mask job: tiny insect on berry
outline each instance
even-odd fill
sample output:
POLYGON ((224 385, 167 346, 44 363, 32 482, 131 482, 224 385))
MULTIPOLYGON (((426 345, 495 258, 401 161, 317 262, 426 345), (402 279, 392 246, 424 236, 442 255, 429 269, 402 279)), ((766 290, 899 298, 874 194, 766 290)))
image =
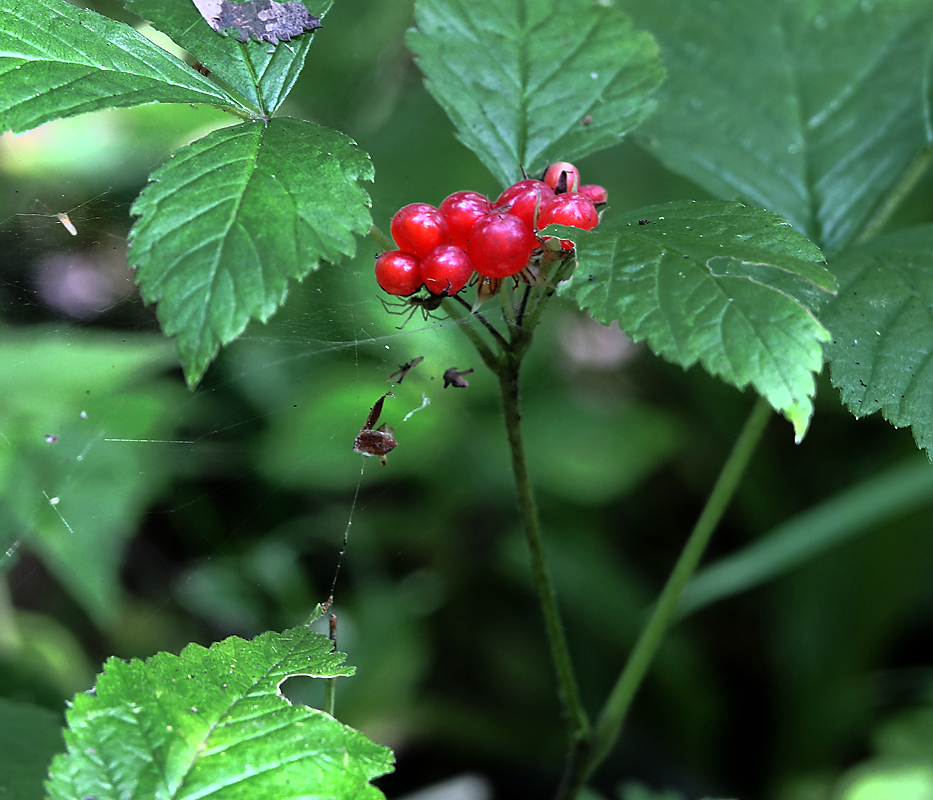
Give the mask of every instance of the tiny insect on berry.
POLYGON ((554 190, 549 186, 541 181, 530 179, 525 179, 514 184, 505 189, 494 204, 497 209, 507 206, 508 213, 520 218, 530 227, 534 227, 537 214, 544 203, 555 195, 554 190))
POLYGON ((423 282, 420 271, 420 260, 413 255, 397 250, 385 252, 378 256, 375 263, 375 276, 380 287, 390 294, 401 296, 411 295, 419 289, 423 282))
POLYGON ((446 295, 452 295, 462 290, 473 275, 474 269, 473 265, 464 249, 455 245, 440 245, 431 250, 421 261, 421 278, 428 291, 436 295, 446 291, 446 295))
POLYGON ((471 235, 467 252, 476 272, 487 278, 503 278, 516 274, 524 268, 538 243, 530 226, 518 217, 506 212, 495 212, 488 215, 475 226, 471 235))
POLYGON ((446 218, 434 207, 425 203, 412 203, 401 208, 393 217, 390 229, 392 237, 400 250, 421 258, 437 245, 450 243, 450 235, 446 218))
MULTIPOLYGON (((596 226, 599 221, 599 216, 592 201, 587 197, 579 193, 569 192, 556 196, 543 207, 539 216, 539 228, 542 229, 551 224, 558 224, 588 230, 596 226)), ((561 247, 565 250, 572 249, 573 245, 569 240, 561 240, 561 247)))
POLYGON ((588 185, 579 186, 579 193, 589 198, 597 207, 606 204, 608 200, 608 193, 606 189, 599 185, 588 185))
POLYGON ((569 192, 577 192, 580 184, 580 177, 579 170, 572 163, 560 161, 549 166, 545 172, 542 180, 558 193, 569 192))
POLYGON ((484 195, 471 191, 459 191, 448 196, 437 209, 445 218, 448 224, 451 244, 466 249, 470 233, 477 222, 492 210, 492 204, 484 195))

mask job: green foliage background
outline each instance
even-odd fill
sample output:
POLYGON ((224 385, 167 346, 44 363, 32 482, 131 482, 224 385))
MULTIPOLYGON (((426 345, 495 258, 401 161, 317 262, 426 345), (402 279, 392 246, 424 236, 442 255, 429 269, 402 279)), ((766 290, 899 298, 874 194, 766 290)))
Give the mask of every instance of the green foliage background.
MULTIPOLYGON (((475 366, 455 331, 412 322, 401 333, 379 303, 369 272, 376 245, 362 240, 351 263, 319 269, 291 292, 284 310, 225 351, 194 395, 170 369, 151 311, 131 296, 91 323, 71 326, 34 295, 35 265, 66 248, 89 253, 119 246, 129 227, 129 204, 170 150, 217 119, 213 112, 172 105, 128 110, 69 121, 39 154, 5 149, 0 160, 0 226, 4 428, 16 421, 20 436, 59 434, 84 411, 101 422, 75 452, 118 459, 123 483, 106 484, 91 471, 64 470, 65 491, 53 507, 40 491, 55 464, 33 450, 0 466, 37 477, 1 522, 0 545, 16 547, 0 602, 0 684, 10 701, 42 705, 57 714, 109 656, 132 657, 298 624, 327 595, 351 510, 350 542, 335 595, 341 647, 358 673, 339 682, 338 716, 398 752, 398 772, 380 784, 390 797, 467 769, 489 776, 502 796, 540 796, 564 747, 553 682, 522 549, 493 381, 476 371, 467 391, 441 391, 436 377, 448 366, 475 366), (385 468, 367 462, 355 502, 360 462, 349 450, 354 435, 399 363, 426 356, 384 409, 401 442, 385 468), (101 516, 78 549, 62 523, 101 516), (79 235, 72 242, 51 213, 73 208, 79 235), (30 547, 39 528, 59 532, 53 551, 30 547), (102 443, 100 429, 116 438, 186 442, 181 444, 102 443), (432 404, 400 424, 427 393, 432 404), (76 396, 87 383, 96 406, 76 396), (28 360, 30 381, 14 370, 28 360)), ((908 431, 894 431, 877 416, 855 422, 824 375, 819 379, 815 419, 800 446, 785 421, 775 419, 708 561, 773 534, 757 562, 735 564, 732 579, 714 573, 685 600, 685 613, 727 598, 690 618, 665 644, 618 749, 598 781, 608 796, 625 779, 699 795, 820 799, 858 779, 851 765, 882 766, 911 780, 929 768, 931 578, 930 513, 933 480, 908 431)), ((542 327, 525 373, 525 429, 554 571, 589 706, 602 701, 753 400, 694 369, 683 372, 562 307, 542 327)), ((283 111, 349 134, 373 159, 372 216, 383 229, 396 208, 416 200, 436 203, 458 188, 498 194, 498 181, 456 140, 452 126, 425 88, 403 40, 413 16, 410 2, 336 2, 283 111)), ((700 167, 675 162, 671 140, 697 124, 669 131, 648 123, 641 138, 579 161, 585 180, 605 184, 612 200, 606 219, 652 204, 712 197, 663 165, 708 182, 700 167)), ((848 234, 825 200, 800 225, 832 246, 848 234)), ((888 230, 931 219, 931 180, 922 181, 888 230)), ((747 82, 757 93, 774 65, 752 47, 747 82)), ((294 698, 319 704, 318 687, 294 678, 286 686, 294 698)), ((672 79, 665 91, 692 93, 700 105, 714 100, 672 79)), ((93 4, 114 19, 131 19, 118 3, 93 4)), ((651 13, 628 3, 639 27, 651 28, 651 13)), ((41 732, 49 754, 56 745, 45 718, 41 732)), ((16 720, 21 707, 2 705, 3 720, 16 720)), ((853 281, 872 278, 853 258, 853 281)), ((789 190, 787 216, 802 201, 789 190)), ((818 98, 823 78, 815 73, 810 85, 818 98)), ((878 41, 900 42, 892 27, 878 41)), ((686 16, 683 26, 712 24, 686 16)))

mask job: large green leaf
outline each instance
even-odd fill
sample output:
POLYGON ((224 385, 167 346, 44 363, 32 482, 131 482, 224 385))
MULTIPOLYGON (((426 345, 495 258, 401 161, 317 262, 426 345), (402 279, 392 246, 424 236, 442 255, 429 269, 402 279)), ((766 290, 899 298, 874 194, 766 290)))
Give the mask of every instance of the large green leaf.
POLYGON ((558 289, 605 325, 618 318, 621 327, 636 340, 646 339, 652 351, 685 368, 699 362, 705 370, 740 388, 750 384, 793 424, 798 442, 804 434, 811 416, 816 374, 823 364, 822 343, 830 337, 813 314, 834 287, 833 276, 822 267, 820 251, 775 214, 733 203, 716 201, 703 203, 681 202, 657 206, 626 215, 587 234, 564 227, 562 235, 577 239, 578 265, 573 276, 558 289))
POLYGON ((219 130, 177 151, 168 163, 152 174, 152 180, 133 205, 132 212, 140 216, 130 232, 129 262, 137 267, 137 278, 144 300, 158 304, 158 315, 165 334, 178 337, 178 347, 188 381, 195 385, 220 347, 242 333, 251 317, 265 322, 285 299, 290 279, 301 279, 323 259, 334 261, 355 251, 354 235, 366 233, 370 225, 369 198, 359 182, 374 177, 370 160, 347 136, 312 123, 285 118, 252 122, 219 130))
POLYGON ((45 796, 43 785, 52 756, 64 749, 61 731, 61 715, 38 706, 16 702, 0 696, 0 797, 22 800, 42 800, 45 796))
POLYGON ((331 652, 333 643, 326 637, 300 627, 280 634, 268 632, 251 641, 231 637, 207 649, 192 643, 178 657, 164 652, 144 661, 109 659, 93 693, 77 695, 67 714, 67 753, 54 759, 48 784, 52 800, 92 797, 102 800, 132 797, 165 800, 191 798, 277 800, 286 797, 354 798, 383 796, 367 782, 392 770, 392 753, 320 710, 292 704, 278 692, 280 684, 290 676, 328 677, 353 674, 352 668, 341 666, 343 654, 331 652))
POLYGON ((878 3, 849 0, 656 0, 649 3, 623 0, 635 20, 658 36, 668 74, 656 113, 642 129, 645 144, 668 165, 724 199, 742 199, 784 215, 799 230, 825 248, 836 249, 851 240, 924 149, 933 144, 930 95, 933 6, 926 0, 884 0, 878 3))
POLYGON ((127 26, 59 0, 5 0, 0 6, 0 130, 24 131, 54 119, 106 108, 131 106, 155 102, 211 104, 244 115, 246 108, 230 94, 127 26))
POLYGON ((479 3, 468 0, 419 0, 415 9, 417 27, 406 38, 426 79, 426 87, 454 121, 459 139, 472 150, 504 185, 520 178, 523 167, 530 174, 542 170, 547 160, 573 159, 617 143, 625 133, 644 119, 654 109, 653 93, 664 75, 652 36, 633 30, 630 20, 616 10, 590 0, 501 0, 479 3))
MULTIPOLYGON (((306 33, 288 43, 274 45, 254 39, 246 42, 239 42, 233 37, 222 37, 208 25, 190 0, 126 0, 126 7, 146 20, 194 56, 207 68, 218 75, 226 84, 239 93, 263 115, 270 116, 279 107, 293 85, 303 65, 314 36, 312 32, 306 33)), ((332 5, 334 0, 309 0, 305 4, 311 14, 322 19, 332 5)))
POLYGON ((799 568, 828 550, 845 544, 897 518, 933 504, 933 468, 918 456, 910 461, 896 466, 857 484, 788 520, 736 552, 702 568, 687 584, 678 602, 678 615, 683 617, 716 602, 750 590, 799 568))
POLYGON ((861 247, 844 252, 833 258, 832 267, 839 280, 840 288, 837 296, 821 316, 833 336, 829 351, 832 383, 839 388, 843 402, 856 417, 863 417, 880 410, 886 420, 896 427, 910 426, 917 444, 933 458, 933 224, 878 238, 861 247))
POLYGON ((174 422, 167 411, 180 399, 180 389, 165 383, 141 379, 173 366, 172 348, 160 337, 70 332, 68 336, 43 328, 22 332, 4 331, 4 344, 0 351, 0 472, 0 545, 4 550, 17 538, 42 557, 46 564, 100 625, 111 622, 118 606, 120 564, 125 540, 135 532, 140 515, 163 487, 169 473, 164 450, 143 449, 142 442, 171 439, 174 422))

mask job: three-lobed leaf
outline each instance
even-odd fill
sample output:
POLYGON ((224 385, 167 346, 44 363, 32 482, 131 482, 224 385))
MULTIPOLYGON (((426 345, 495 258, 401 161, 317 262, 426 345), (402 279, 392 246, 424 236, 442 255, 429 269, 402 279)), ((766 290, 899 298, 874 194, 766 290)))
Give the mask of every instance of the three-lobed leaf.
POLYGON ((370 160, 347 136, 309 122, 277 117, 270 121, 253 121, 217 131, 177 151, 166 165, 157 170, 131 209, 139 217, 130 233, 129 262, 136 266, 141 295, 148 303, 158 303, 158 315, 165 334, 175 337, 189 384, 196 384, 221 345, 230 342, 243 331, 251 318, 266 321, 285 299, 290 279, 301 279, 322 260, 333 261, 355 252, 355 235, 364 234, 370 227, 369 198, 359 182, 374 177, 370 160))
MULTIPOLYGON (((221 77, 225 84, 240 94, 263 115, 270 116, 281 104, 292 87, 300 72, 314 37, 313 33, 306 33, 287 43, 275 45, 253 39, 245 42, 238 42, 231 36, 219 36, 205 21, 191 0, 126 0, 127 8, 145 19, 154 27, 171 37, 176 43, 198 59, 204 66, 221 77)), ((314 16, 322 19, 333 4, 333 0, 309 0, 305 4, 314 16)))
POLYGON ((826 249, 838 249, 850 242, 909 171, 918 154, 933 144, 931 112, 933 9, 926 0, 899 0, 873 3, 838 0, 814 3, 809 0, 721 0, 624 2, 634 19, 658 37, 668 77, 659 95, 658 112, 641 128, 644 144, 667 165, 723 199, 742 199, 786 216, 797 229, 826 249))
POLYGON ((933 225, 925 225, 874 239, 869 243, 836 255, 831 262, 840 284, 837 296, 821 316, 833 337, 829 350, 832 382, 840 391, 843 402, 856 417, 867 416, 880 410, 886 420, 896 427, 910 426, 917 444, 933 458, 933 270, 933 225))
POLYGON ((562 227, 560 235, 576 240, 578 265, 572 277, 560 285, 558 293, 570 297, 605 325, 618 318, 621 327, 636 340, 646 340, 653 352, 685 368, 699 362, 705 370, 742 389, 749 384, 792 423, 799 442, 813 413, 814 376, 823 366, 822 344, 830 337, 814 314, 835 286, 833 276, 823 268, 821 252, 779 216, 733 202, 675 202, 627 214, 586 234, 562 227))
POLYGON ((634 31, 628 17, 609 7, 586 0, 504 0, 474 4, 465 0, 419 0, 415 8, 416 29, 409 32, 407 41, 425 78, 426 86, 455 124, 457 135, 504 185, 520 178, 524 168, 530 175, 544 168, 546 161, 574 159, 617 143, 624 134, 644 119, 654 108, 653 93, 664 76, 654 40, 648 33, 634 31))
POLYGON ((280 633, 268 632, 251 641, 231 637, 207 649, 191 643, 177 657, 163 652, 145 661, 109 659, 92 694, 78 694, 67 714, 66 753, 54 758, 47 786, 52 799, 142 797, 160 800, 205 797, 224 799, 277 800, 282 797, 377 798, 382 796, 368 781, 392 770, 392 753, 320 710, 293 705, 279 693, 279 685, 290 676, 332 677, 352 674, 352 668, 342 666, 343 654, 332 652, 332 641, 303 627, 280 633))
POLYGON ((154 102, 211 104, 242 115, 247 110, 235 97, 127 26, 60 0, 7 0, 0 8, 0 130, 26 131, 51 120, 106 108, 134 106, 154 102))

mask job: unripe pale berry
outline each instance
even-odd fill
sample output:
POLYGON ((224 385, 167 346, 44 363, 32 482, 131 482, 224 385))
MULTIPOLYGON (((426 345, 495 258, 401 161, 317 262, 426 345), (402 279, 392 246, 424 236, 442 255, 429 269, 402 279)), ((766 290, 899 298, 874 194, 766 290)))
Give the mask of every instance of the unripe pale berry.
POLYGON ((572 163, 560 161, 549 166, 545 172, 543 177, 543 181, 558 193, 569 192, 577 192, 580 184, 580 176, 579 171, 572 163), (562 180, 562 174, 565 176, 562 180))

